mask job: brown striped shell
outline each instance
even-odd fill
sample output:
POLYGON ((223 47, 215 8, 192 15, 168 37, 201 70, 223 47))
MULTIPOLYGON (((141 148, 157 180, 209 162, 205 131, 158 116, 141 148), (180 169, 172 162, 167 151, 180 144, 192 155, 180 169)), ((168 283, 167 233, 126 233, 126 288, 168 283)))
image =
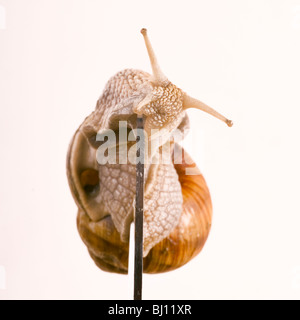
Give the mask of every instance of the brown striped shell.
MULTIPOLYGON (((144 273, 159 273, 171 271, 184 265, 200 253, 207 239, 211 227, 212 215, 212 205, 209 191, 204 178, 195 164, 187 164, 186 162, 191 163, 189 156, 185 153, 185 162, 174 165, 178 175, 182 190, 183 200, 183 211, 178 226, 172 231, 170 235, 151 249, 149 253, 144 259, 144 273), (186 175, 186 168, 191 168, 198 170, 192 175, 186 175)), ((126 274, 128 269, 129 244, 121 241, 120 236, 112 221, 111 216, 107 215, 97 222, 93 222, 83 210, 79 209, 77 220, 78 231, 90 254, 97 266, 104 271, 126 274)), ((98 174, 95 169, 87 168, 82 168, 82 177, 81 181, 83 190, 89 190, 89 186, 94 186, 98 184, 98 174)))

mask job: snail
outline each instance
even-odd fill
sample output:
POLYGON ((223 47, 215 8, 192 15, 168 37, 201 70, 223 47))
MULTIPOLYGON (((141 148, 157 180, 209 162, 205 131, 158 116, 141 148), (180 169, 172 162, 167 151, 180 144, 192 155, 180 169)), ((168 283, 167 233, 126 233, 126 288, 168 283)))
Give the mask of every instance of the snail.
POLYGON ((130 150, 135 150, 136 124, 137 116, 143 116, 145 123, 145 133, 147 144, 152 146, 146 153, 144 209, 144 245, 143 249, 145 273, 158 273, 170 271, 181 267, 197 255, 203 247, 210 231, 212 218, 212 204, 209 190, 202 174, 190 157, 174 138, 179 132, 183 140, 189 127, 189 120, 186 112, 187 108, 196 108, 208 113, 225 122, 228 126, 232 126, 232 122, 202 102, 191 97, 170 82, 160 69, 146 29, 141 29, 152 68, 152 75, 140 70, 128 69, 119 72, 109 80, 96 105, 95 111, 85 119, 74 135, 69 147, 67 158, 67 174, 70 188, 78 208, 77 225, 80 236, 87 247, 90 255, 98 267, 105 271, 124 274, 128 273, 129 237, 129 229, 134 217, 134 206, 136 186, 136 168, 135 163, 128 161, 130 150), (111 133, 116 134, 112 144, 107 145, 104 136, 108 137, 111 133), (115 162, 110 163, 108 154, 111 150, 115 151, 115 162), (106 148, 106 154, 98 151, 106 148), (165 161, 153 161, 161 158, 165 161), (186 173, 192 170, 192 176, 186 173), (124 145, 125 149, 125 159, 123 149, 124 145), (180 154, 181 161, 177 161, 180 154))

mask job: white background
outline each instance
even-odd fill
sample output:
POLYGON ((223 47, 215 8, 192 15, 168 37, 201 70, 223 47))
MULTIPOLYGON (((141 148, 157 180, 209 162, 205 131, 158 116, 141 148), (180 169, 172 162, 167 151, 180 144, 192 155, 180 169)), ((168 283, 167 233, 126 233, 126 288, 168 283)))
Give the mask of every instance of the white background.
POLYGON ((128 277, 103 272, 96 268, 76 230, 76 207, 69 190, 65 172, 65 161, 68 144, 74 132, 86 116, 90 114, 107 80, 116 72, 128 67, 151 71, 140 29, 146 26, 162 68, 172 82, 193 96, 205 102, 234 120, 235 126, 230 129, 221 122, 197 110, 189 110, 192 129, 185 146, 199 165, 210 187, 214 206, 214 220, 211 234, 202 253, 185 267, 172 273, 144 277, 144 299, 300 299, 300 174, 299 129, 300 107, 300 1, 258 0, 163 1, 29 0, 0 0, 0 7, 6 11, 6 26, 0 21, 0 144, 0 268, 6 275, 6 290, 0 283, 0 299, 131 299, 128 277))

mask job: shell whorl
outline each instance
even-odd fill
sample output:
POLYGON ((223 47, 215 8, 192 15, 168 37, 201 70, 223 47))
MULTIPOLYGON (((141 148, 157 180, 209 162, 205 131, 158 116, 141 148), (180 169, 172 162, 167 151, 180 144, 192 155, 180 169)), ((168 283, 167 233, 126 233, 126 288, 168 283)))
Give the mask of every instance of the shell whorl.
MULTIPOLYGON (((199 170, 186 153, 185 159, 189 159, 188 163, 179 164, 175 164, 174 167, 179 177, 183 198, 183 210, 178 224, 168 236, 153 247, 144 259, 144 273, 159 273, 171 271, 184 265, 198 254, 204 246, 210 231, 212 218, 212 207, 210 195, 206 182, 199 170), (190 176, 185 174, 186 168, 193 168, 194 175, 190 176)), ((126 274, 128 271, 128 262, 129 244, 121 241, 120 235, 113 223, 111 216, 107 216, 97 222, 93 222, 83 210, 79 209, 77 220, 78 231, 82 239, 88 248, 90 254, 98 267, 105 271, 126 274)))

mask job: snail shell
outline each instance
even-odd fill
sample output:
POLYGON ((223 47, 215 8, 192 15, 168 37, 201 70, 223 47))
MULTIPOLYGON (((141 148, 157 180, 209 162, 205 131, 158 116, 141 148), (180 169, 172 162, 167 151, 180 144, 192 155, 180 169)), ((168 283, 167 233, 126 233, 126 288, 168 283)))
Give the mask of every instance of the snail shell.
MULTIPOLYGON (((170 143, 175 131, 182 133, 183 139, 189 124, 186 109, 192 107, 208 112, 231 126, 232 122, 201 102, 190 97, 170 82, 160 70, 145 29, 142 30, 152 67, 153 75, 137 70, 127 69, 118 73, 110 79, 97 103, 95 111, 86 119, 76 132, 70 145, 67 160, 67 172, 70 188, 78 208, 77 224, 79 233, 91 256, 99 268, 107 272, 128 273, 129 229, 133 219, 136 182, 135 165, 129 162, 121 163, 121 139, 114 141, 117 163, 102 162, 104 156, 99 158, 99 150, 106 143, 98 139, 99 135, 109 131, 115 133, 124 129, 130 134, 131 130, 136 128, 136 115, 142 115, 145 119, 145 130, 150 141, 158 137, 160 143, 147 154, 148 161, 145 170, 144 249, 144 272, 155 273, 171 271, 184 265, 199 253, 203 247, 210 231, 212 215, 212 207, 210 195, 205 181, 199 170, 188 155, 174 142, 170 143), (184 155, 181 162, 174 161, 175 147, 184 155), (152 160, 161 156, 168 162, 156 164, 152 160), (187 169, 193 169, 193 175, 186 175, 187 169), (166 151, 164 148, 169 142, 172 147, 166 151), (126 123, 126 127, 122 128, 119 123, 126 123), (158 129, 154 135, 153 129, 158 129)), ((127 147, 131 147, 134 143, 130 139, 126 141, 127 147)), ((130 149, 126 156, 127 161, 129 157, 130 149)))
MULTIPOLYGON (((203 247, 207 239, 211 227, 212 215, 212 206, 210 194, 204 178, 195 164, 194 165, 186 152, 184 159, 189 163, 175 164, 175 168, 178 175, 183 197, 183 210, 177 227, 171 232, 169 236, 154 246, 144 259, 144 273, 160 273, 170 271, 181 267, 197 255, 203 247), (186 175, 186 168, 193 168, 193 175, 186 175)), ((70 185, 75 199, 78 203, 79 209, 77 219, 77 225, 79 233, 89 252, 98 267, 105 271, 126 274, 128 269, 129 244, 121 240, 120 234, 115 227, 110 215, 107 215, 98 221, 93 221, 86 212, 82 203, 80 204, 78 194, 86 193, 85 205, 93 207, 93 190, 97 190, 99 187, 98 171, 88 166, 76 164, 77 165, 77 171, 80 183, 75 187, 72 177, 70 185)), ((77 139, 78 132, 72 141, 68 159, 70 159, 70 153, 79 152, 88 148, 88 142, 84 139, 77 139), (79 143, 74 146, 74 142, 79 143)), ((68 172, 72 171, 68 166, 68 172)), ((70 160, 67 165, 70 166, 70 160)))

